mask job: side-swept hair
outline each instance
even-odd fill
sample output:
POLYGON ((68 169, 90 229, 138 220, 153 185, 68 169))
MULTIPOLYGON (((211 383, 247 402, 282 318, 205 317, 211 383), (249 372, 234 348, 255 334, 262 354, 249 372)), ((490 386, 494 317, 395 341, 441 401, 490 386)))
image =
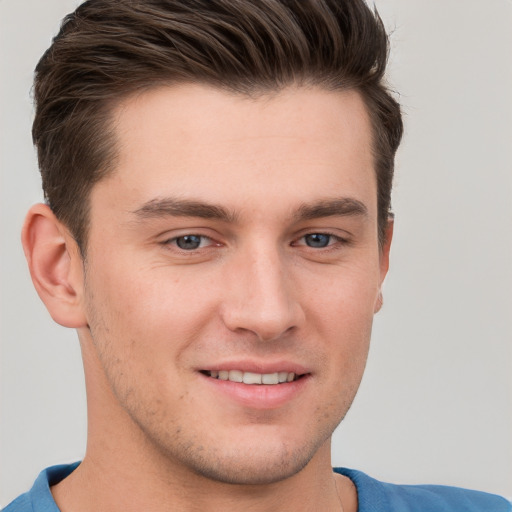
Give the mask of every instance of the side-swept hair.
POLYGON ((32 134, 37 148, 45 198, 55 214, 70 230, 84 254, 87 240, 89 194, 92 186, 115 168, 116 150, 114 131, 111 120, 113 108, 127 95, 163 84, 200 83, 247 95, 278 91, 289 85, 318 86, 328 90, 358 90, 367 106, 373 129, 373 147, 378 193, 379 239, 383 243, 389 211, 395 154, 403 132, 400 108, 383 82, 388 53, 388 39, 380 17, 361 0, 88 0, 64 19, 60 31, 36 67, 34 91, 36 111, 32 134))

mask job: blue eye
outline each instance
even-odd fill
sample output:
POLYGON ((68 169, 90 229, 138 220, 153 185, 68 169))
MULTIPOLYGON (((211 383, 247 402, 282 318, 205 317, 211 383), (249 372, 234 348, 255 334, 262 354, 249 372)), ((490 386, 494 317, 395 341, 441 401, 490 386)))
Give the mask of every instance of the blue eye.
POLYGON ((202 242, 205 237, 200 236, 196 235, 186 235, 175 238, 174 240, 176 244, 180 249, 185 250, 192 250, 200 248, 202 246, 202 242))
POLYGON ((313 233, 304 236, 305 243, 310 247, 317 248, 322 248, 327 247, 330 243, 332 235, 319 233, 313 233))

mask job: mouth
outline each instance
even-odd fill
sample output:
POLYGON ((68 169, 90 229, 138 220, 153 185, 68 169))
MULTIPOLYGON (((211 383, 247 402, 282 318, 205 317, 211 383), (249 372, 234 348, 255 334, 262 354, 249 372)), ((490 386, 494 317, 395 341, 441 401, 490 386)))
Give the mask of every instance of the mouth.
POLYGON ((235 369, 230 370, 205 370, 201 371, 202 374, 213 379, 251 385, 277 385, 294 382, 304 377, 307 374, 297 374, 293 372, 284 371, 271 373, 262 373, 248 372, 235 369))
POLYGON ((221 367, 206 369, 199 369, 199 373, 210 392, 211 401, 219 399, 225 404, 224 399, 228 399, 229 403, 241 405, 245 410, 277 410, 288 405, 301 394, 311 389, 312 375, 307 368, 303 368, 299 365, 287 362, 282 364, 278 363, 259 364, 254 362, 224 363, 221 367))

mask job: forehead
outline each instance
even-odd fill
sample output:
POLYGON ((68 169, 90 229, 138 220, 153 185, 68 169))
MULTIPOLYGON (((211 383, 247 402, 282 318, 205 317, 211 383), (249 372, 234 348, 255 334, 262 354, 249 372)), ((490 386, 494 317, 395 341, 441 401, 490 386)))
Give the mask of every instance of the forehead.
POLYGON ((112 187, 123 194, 124 200, 133 202, 128 208, 135 209, 142 204, 160 197, 180 197, 224 203, 236 210, 254 206, 260 198, 266 203, 308 202, 312 199, 324 199, 330 196, 354 196, 365 203, 370 213, 376 208, 376 189, 371 142, 371 127, 366 107, 356 91, 330 92, 319 88, 291 87, 279 92, 252 97, 232 94, 212 87, 197 85, 181 85, 170 87, 162 87, 127 98, 115 111, 115 129, 118 148, 117 168, 111 177, 96 185, 98 189, 112 187))

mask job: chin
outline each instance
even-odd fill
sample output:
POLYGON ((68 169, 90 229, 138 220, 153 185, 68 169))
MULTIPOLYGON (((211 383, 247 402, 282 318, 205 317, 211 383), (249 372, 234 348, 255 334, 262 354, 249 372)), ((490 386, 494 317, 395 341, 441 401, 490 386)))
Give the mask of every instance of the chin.
POLYGON ((221 483, 237 485, 268 485, 282 481, 293 476, 301 471, 311 460, 316 450, 309 450, 299 449, 294 452, 283 449, 278 452, 269 452, 268 447, 264 449, 245 453, 242 449, 235 455, 226 455, 213 458, 202 456, 188 459, 187 464, 194 473, 207 479, 221 483))
POLYGON ((312 432, 310 428, 293 432, 288 429, 284 429, 266 426, 247 426, 236 432, 217 432, 217 436, 204 431, 194 436, 184 436, 184 431, 174 431, 174 435, 153 437, 153 442, 170 465, 169 470, 207 479, 212 482, 236 485, 268 485, 286 480, 302 471, 325 444, 335 426, 334 422, 327 428, 320 427, 312 432))

